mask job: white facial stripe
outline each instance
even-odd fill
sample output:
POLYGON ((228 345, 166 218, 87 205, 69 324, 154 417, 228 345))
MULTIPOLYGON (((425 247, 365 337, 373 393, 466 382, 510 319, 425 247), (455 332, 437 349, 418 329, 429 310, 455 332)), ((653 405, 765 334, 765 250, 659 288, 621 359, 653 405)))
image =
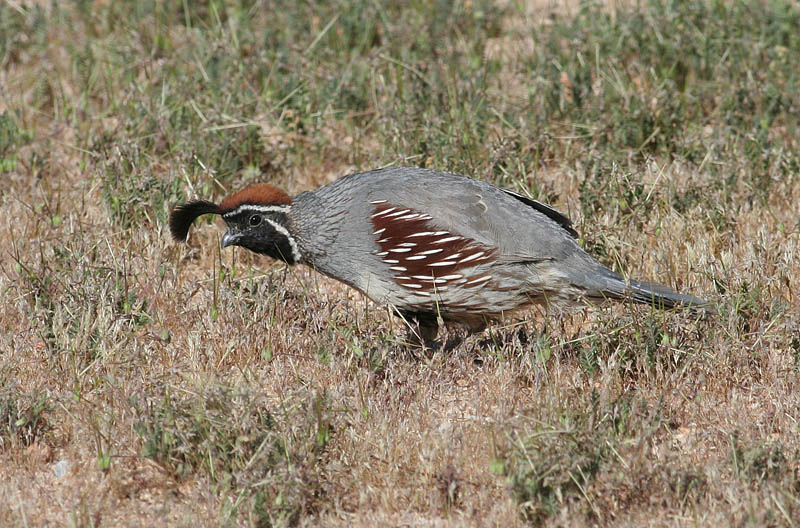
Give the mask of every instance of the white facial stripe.
POLYGON ((292 258, 295 263, 299 263, 301 259, 301 254, 298 247, 296 242, 285 227, 267 218, 263 219, 272 226, 276 231, 280 233, 286 237, 290 245, 292 252, 292 258))
POLYGON ((239 206, 235 209, 222 215, 224 219, 235 216, 245 211, 264 213, 288 213, 290 209, 290 205, 273 205, 265 206, 250 204, 244 204, 239 206))

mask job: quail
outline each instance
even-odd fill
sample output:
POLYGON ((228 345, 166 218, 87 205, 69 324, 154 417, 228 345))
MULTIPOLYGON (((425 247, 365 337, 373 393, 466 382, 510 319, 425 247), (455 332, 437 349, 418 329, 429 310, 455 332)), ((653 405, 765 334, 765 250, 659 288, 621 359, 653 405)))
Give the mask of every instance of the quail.
POLYGON ((192 201, 174 208, 169 221, 171 235, 178 241, 186 240, 192 221, 204 214, 220 214, 228 227, 222 239, 222 247, 237 245, 293 265, 301 263, 354 288, 413 323, 417 337, 427 343, 436 338, 439 321, 463 323, 475 331, 508 313, 533 303, 558 304, 611 299, 626 300, 666 309, 681 306, 702 312, 708 303, 698 297, 679 293, 656 283, 627 280, 603 266, 580 247, 570 220, 551 207, 523 195, 464 176, 424 169, 402 167, 382 169, 348 175, 316 190, 291 197, 283 191, 268 184, 253 184, 223 199, 219 204, 206 201, 192 201))

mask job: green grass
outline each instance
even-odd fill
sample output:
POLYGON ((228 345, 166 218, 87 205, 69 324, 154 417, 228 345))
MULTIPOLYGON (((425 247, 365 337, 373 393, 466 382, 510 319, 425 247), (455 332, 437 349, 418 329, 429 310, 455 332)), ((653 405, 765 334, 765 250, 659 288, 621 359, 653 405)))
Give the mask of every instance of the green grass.
POLYGON ((205 2, 8 2, 0 4, 0 292, 0 465, 0 519, 5 526, 60 524, 289 525, 688 525, 793 526, 800 522, 798 238, 800 191, 800 11, 793 2, 584 2, 558 7, 540 1, 260 2, 222 0, 205 2), (270 182, 294 193, 314 188, 349 172, 389 165, 414 165, 464 173, 550 202, 574 219, 586 250, 625 276, 661 282, 718 301, 712 316, 701 320, 689 313, 657 313, 624 305, 566 312, 533 310, 464 342, 452 335, 447 353, 415 354, 399 345, 406 329, 360 295, 305 269, 289 269, 240 251, 218 251, 219 228, 212 219, 198 222, 187 247, 170 242, 165 222, 173 205, 190 198, 216 199, 252 181, 270 182), (71 469, 58 479, 51 468, 63 460, 71 469))
POLYGON ((27 447, 44 438, 50 428, 47 418, 47 414, 51 409, 50 399, 47 393, 31 394, 23 394, 18 391, 9 380, 4 380, 4 387, 0 395, 0 446, 4 449, 18 449, 22 447, 27 447))
POLYGON ((658 494, 660 499, 682 505, 695 504, 707 485, 702 468, 684 468, 677 459, 668 461, 655 469, 648 462, 648 452, 652 441, 667 430, 669 421, 660 405, 648 408, 648 404, 629 393, 623 393, 611 401, 601 402, 599 392, 593 392, 589 398, 580 398, 583 410, 577 410, 571 405, 555 409, 555 414, 546 421, 538 419, 532 425, 536 430, 523 437, 517 430, 512 441, 513 453, 508 471, 511 487, 521 506, 523 516, 532 523, 539 523, 571 505, 590 521, 605 522, 609 520, 606 505, 618 502, 633 506, 640 502, 647 503, 653 494, 658 494))
POLYGON ((205 477, 218 494, 231 496, 225 512, 229 518, 248 515, 257 525, 296 524, 301 517, 315 513, 317 502, 324 500, 324 488, 317 474, 319 460, 332 434, 329 405, 324 394, 290 399, 274 409, 257 400, 259 394, 241 390, 236 395, 231 388, 211 386, 200 393, 178 396, 167 390, 159 401, 155 399, 145 402, 131 401, 137 419, 134 429, 142 441, 141 455, 156 462, 167 476, 178 481, 197 475, 205 477))

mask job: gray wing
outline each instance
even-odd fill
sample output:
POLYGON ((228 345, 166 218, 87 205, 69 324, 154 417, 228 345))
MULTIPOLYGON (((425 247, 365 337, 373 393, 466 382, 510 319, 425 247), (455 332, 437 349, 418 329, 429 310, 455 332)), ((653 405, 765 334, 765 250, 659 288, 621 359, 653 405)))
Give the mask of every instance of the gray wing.
MULTIPOLYGON (((420 169, 395 168, 346 176, 323 188, 296 197, 292 210, 296 211, 297 229, 304 231, 302 252, 309 257, 305 260, 318 270, 359 289, 376 300, 396 290, 391 268, 382 259, 394 260, 389 256, 379 256, 387 250, 381 246, 382 235, 375 215, 385 218, 395 215, 403 229, 411 229, 420 218, 411 219, 409 215, 421 212, 425 222, 419 222, 422 238, 411 238, 418 250, 438 236, 439 243, 448 236, 437 232, 447 232, 464 238, 460 242, 473 253, 491 251, 494 262, 529 264, 532 272, 535 265, 571 261, 581 269, 595 266, 576 243, 567 219, 548 206, 479 181, 456 175, 420 169)), ((437 271, 441 274, 450 269, 443 262, 437 271)), ((450 275, 462 273, 454 263, 450 275)), ((404 238, 412 233, 402 232, 404 238)))
POLYGON ((572 227, 572 221, 567 217, 558 211, 543 203, 533 199, 506 189, 503 189, 506 193, 519 200, 538 211, 544 214, 549 218, 557 223, 570 234, 573 238, 578 238, 578 234, 572 227))
POLYGON ((356 175, 362 183, 363 190, 352 206, 361 212, 357 218, 369 218, 377 201, 384 200, 391 204, 425 212, 433 217, 432 222, 440 227, 499 250, 498 257, 505 261, 537 261, 562 257, 578 248, 574 241, 576 235, 568 218, 546 205, 513 192, 498 188, 479 181, 452 174, 414 168, 395 168, 356 175))

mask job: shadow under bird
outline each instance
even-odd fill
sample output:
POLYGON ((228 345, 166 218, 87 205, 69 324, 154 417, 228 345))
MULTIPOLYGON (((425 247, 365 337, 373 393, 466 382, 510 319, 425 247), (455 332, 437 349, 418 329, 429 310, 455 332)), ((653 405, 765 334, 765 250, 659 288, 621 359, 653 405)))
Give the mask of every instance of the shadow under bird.
POLYGON ((377 302, 391 307, 413 325, 416 336, 428 343, 436 337, 440 320, 465 324, 475 331, 491 321, 532 303, 559 304, 612 299, 625 300, 667 309, 682 306, 702 311, 708 303, 698 297, 679 293, 659 284, 625 279, 600 264, 579 246, 570 220, 549 206, 525 196, 468 177, 418 168, 388 168, 345 176, 324 187, 292 197, 271 185, 255 183, 216 203, 195 200, 174 208, 169 221, 172 238, 184 242, 193 221, 203 214, 220 214, 227 225, 221 246, 237 245, 293 265, 301 263, 355 288, 377 302))

